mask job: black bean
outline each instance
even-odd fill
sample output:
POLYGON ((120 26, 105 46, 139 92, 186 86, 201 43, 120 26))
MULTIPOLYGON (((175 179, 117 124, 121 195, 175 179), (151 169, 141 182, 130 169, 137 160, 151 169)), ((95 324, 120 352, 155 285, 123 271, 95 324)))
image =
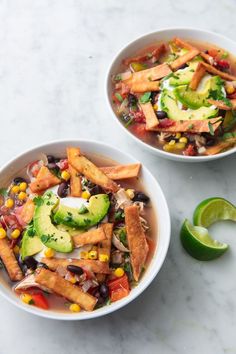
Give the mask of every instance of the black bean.
POLYGON ((157 111, 156 114, 159 119, 163 119, 167 117, 167 113, 164 111, 157 111))
POLYGON ((38 263, 32 256, 28 256, 24 258, 24 262, 28 269, 29 268, 33 270, 35 270, 37 267, 38 263))
POLYGON ((57 192, 57 193, 60 198, 65 198, 68 194, 68 183, 64 182, 62 182, 59 186, 57 192))
POLYGON ((41 262, 39 262, 37 266, 38 268, 42 268, 49 269, 49 268, 45 263, 41 262))
POLYGON ((149 202, 150 198, 148 196, 141 192, 136 192, 134 197, 133 200, 134 201, 142 202, 146 203, 149 202))
POLYGON ((109 294, 109 290, 107 285, 105 284, 101 284, 99 290, 100 294, 103 298, 107 298, 109 294))
POLYGON ((84 273, 82 268, 78 266, 72 265, 68 265, 67 268, 67 270, 73 273, 78 275, 82 275, 84 273))
POLYGON ((183 69, 189 66, 187 64, 183 64, 180 68, 179 66, 179 69, 183 69))
POLYGON ((96 185, 94 187, 89 190, 91 195, 101 194, 105 192, 103 190, 100 186, 96 185))
POLYGON ((23 182, 27 182, 26 181, 24 178, 20 177, 17 177, 13 179, 13 183, 15 184, 19 184, 23 182))
POLYGON ((47 155, 48 164, 49 163, 54 163, 55 161, 55 157, 52 155, 47 155))
POLYGON ((128 95, 128 104, 130 107, 135 106, 136 106, 137 102, 137 100, 136 96, 130 93, 128 95))
POLYGON ((150 100, 153 106, 157 101, 159 92, 155 91, 151 92, 150 100))

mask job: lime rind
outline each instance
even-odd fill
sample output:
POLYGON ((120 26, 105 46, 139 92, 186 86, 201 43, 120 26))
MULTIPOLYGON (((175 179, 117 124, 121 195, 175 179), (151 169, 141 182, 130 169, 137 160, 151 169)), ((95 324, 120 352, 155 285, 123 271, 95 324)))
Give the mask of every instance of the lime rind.
POLYGON ((214 198, 209 198, 202 201, 195 209, 193 216, 193 221, 194 225, 206 227, 208 227, 214 223, 221 220, 227 220, 236 221, 236 207, 231 203, 225 199, 224 198, 216 197, 212 197, 214 198))

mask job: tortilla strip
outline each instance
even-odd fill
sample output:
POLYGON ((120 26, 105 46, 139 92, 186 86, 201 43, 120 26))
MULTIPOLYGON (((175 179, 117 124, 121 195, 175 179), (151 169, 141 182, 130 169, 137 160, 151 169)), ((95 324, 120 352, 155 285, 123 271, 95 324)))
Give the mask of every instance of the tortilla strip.
POLYGON ((85 156, 81 155, 80 150, 79 148, 69 147, 71 148, 67 148, 67 152, 69 164, 71 164, 78 172, 82 174, 92 182, 100 186, 106 190, 111 190, 109 191, 115 192, 119 189, 118 185, 104 174, 101 170, 90 161, 85 156))
POLYGON ((82 192, 81 179, 77 171, 70 165, 69 164, 70 182, 70 193, 72 197, 80 197, 82 192))
POLYGON ((156 115, 152 105, 151 102, 148 102, 144 104, 140 104, 141 107, 143 112, 146 119, 146 128, 147 130, 151 130, 152 128, 157 126, 159 123, 158 119, 156 115))
POLYGON ((113 224, 111 223, 105 223, 107 224, 102 224, 102 226, 106 236, 106 239, 102 241, 99 245, 98 250, 98 255, 106 255, 108 258, 108 263, 110 259, 111 247, 111 246, 113 231, 113 224))
POLYGON ((214 155, 220 153, 221 151, 226 149, 236 144, 236 138, 232 138, 234 139, 227 139, 227 141, 225 141, 221 142, 214 146, 206 148, 205 155, 214 155))
POLYGON ((214 58, 208 54, 203 52, 200 52, 201 57, 211 65, 214 63, 214 58))
POLYGON ((42 257, 41 262, 45 263, 51 270, 56 271, 58 267, 62 267, 66 268, 69 265, 74 265, 79 266, 83 268, 85 268, 95 273, 110 274, 110 271, 109 266, 107 263, 98 261, 99 260, 91 260, 75 259, 55 258, 43 258, 42 257))
POLYGON ((223 101, 218 100, 208 99, 208 102, 213 105, 219 108, 220 109, 228 111, 228 110, 232 110, 232 106, 230 106, 226 105, 223 101))
POLYGON ((175 37, 173 40, 174 43, 178 46, 182 48, 185 48, 189 50, 196 49, 196 48, 192 46, 192 45, 178 37, 175 37))
POLYGON ((27 199, 27 200, 23 205, 19 215, 19 217, 21 224, 26 224, 30 223, 34 215, 35 207, 35 205, 32 199, 27 199))
POLYGON ((204 75, 205 75, 206 69, 202 63, 200 62, 197 67, 195 72, 194 72, 193 76, 189 85, 190 89, 195 90, 196 90, 204 75))
POLYGON ((199 50, 195 48, 194 48, 190 50, 190 51, 183 55, 178 58, 171 63, 170 66, 173 71, 178 70, 181 66, 185 64, 191 60, 196 56, 199 54, 199 50))
POLYGON ((131 79, 127 80, 126 83, 127 84, 131 86, 136 83, 140 83, 144 82, 153 81, 160 79, 171 73, 172 71, 169 66, 168 64, 164 63, 148 69, 142 70, 138 72, 134 72, 132 75, 131 79))
POLYGON ((67 299, 72 302, 80 305, 84 310, 88 311, 92 311, 97 303, 97 299, 91 295, 87 293, 83 292, 83 291, 78 285, 73 285, 70 281, 66 280, 57 273, 51 271, 43 268, 36 272, 35 281, 39 284, 49 289, 55 293, 67 299))
MULTIPOLYGON (((151 52, 152 56, 150 57, 153 57, 154 56, 157 61, 159 59, 161 55, 165 53, 167 48, 166 49, 166 45, 163 43, 151 52)), ((129 65, 133 62, 137 62, 144 61, 148 59, 148 55, 146 54, 142 54, 144 55, 141 55, 123 60, 124 65, 129 65)))
POLYGON ((107 176, 113 180, 120 180, 130 178, 138 177, 140 171, 141 165, 140 163, 135 163, 137 164, 118 165, 105 167, 101 167, 100 170, 102 170, 107 176))
POLYGON ((95 244, 106 239, 106 236, 104 231, 102 227, 98 227, 100 228, 95 229, 76 235, 73 236, 73 240, 75 247, 80 247, 87 244, 95 244))
POLYGON ((35 181, 31 182, 29 185, 30 188, 33 193, 37 193, 54 186, 60 183, 60 179, 58 178, 53 174, 50 171, 46 166, 42 166, 39 171, 35 181))
POLYGON ((6 269, 11 280, 12 281, 19 281, 23 279, 23 274, 13 251, 10 247, 9 242, 7 238, 3 238, 5 239, 0 239, 0 257, 6 269))
POLYGON ((202 62, 202 65, 204 65, 206 69, 206 71, 207 71, 212 74, 220 76, 223 79, 229 81, 235 81, 236 79, 236 77, 232 75, 225 72, 223 72, 217 69, 211 65, 204 62, 202 62))
POLYGON ((147 257, 149 249, 147 242, 146 237, 143 230, 139 216, 139 211, 137 205, 132 205, 125 208, 125 223, 127 234, 127 238, 129 247, 131 254, 131 263, 133 271, 133 274, 135 281, 138 281, 147 257))
POLYGON ((193 120, 177 121, 176 120, 174 125, 164 128, 156 127, 152 128, 151 131, 166 132, 175 132, 173 133, 182 132, 197 133, 210 132, 209 125, 210 122, 214 131, 217 129, 222 122, 220 119, 222 117, 217 117, 215 118, 204 120, 193 120))
POLYGON ((130 91, 134 93, 141 93, 149 91, 159 91, 159 81, 154 81, 134 82, 133 84, 131 80, 131 85, 128 87, 130 87, 130 91))

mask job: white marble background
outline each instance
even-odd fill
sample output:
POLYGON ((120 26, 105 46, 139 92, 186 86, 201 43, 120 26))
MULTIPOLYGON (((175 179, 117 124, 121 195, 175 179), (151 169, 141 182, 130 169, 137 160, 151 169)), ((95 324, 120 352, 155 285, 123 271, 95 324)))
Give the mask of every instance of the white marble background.
POLYGON ((235 156, 211 163, 192 165, 172 162, 150 156, 127 138, 112 120, 104 100, 104 76, 111 58, 124 44, 145 32, 168 26, 193 26, 220 32, 234 39, 236 32, 235 12, 236 0, 198 0, 194 2, 186 0, 145 0, 39 0, 0 0, 0 165, 19 152, 35 144, 58 138, 92 138, 114 144, 145 162, 158 179, 167 197, 171 213, 173 230, 169 253, 162 270, 147 291, 127 307, 109 316, 91 321, 67 323, 42 319, 20 311, 0 297, 0 354, 30 353, 39 354, 111 353, 184 354, 236 354, 236 284, 235 280, 236 252, 235 226, 229 222, 212 229, 213 234, 231 245, 231 250, 219 260, 209 263, 198 263, 183 252, 179 240, 179 229, 183 218, 190 217, 195 205, 205 197, 219 195, 236 203, 235 178, 235 156))

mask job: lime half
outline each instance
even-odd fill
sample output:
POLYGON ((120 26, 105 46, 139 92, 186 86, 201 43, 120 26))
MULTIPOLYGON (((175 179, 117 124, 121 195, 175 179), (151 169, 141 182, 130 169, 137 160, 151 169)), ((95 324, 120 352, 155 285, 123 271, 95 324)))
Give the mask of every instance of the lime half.
POLYGON ((236 221, 236 207, 228 201, 222 198, 216 197, 212 198, 209 198, 202 201, 196 208, 194 212, 193 219, 194 225, 206 227, 208 227, 214 223, 220 220, 229 220, 236 221))
POLYGON ((206 261, 215 259, 219 257, 226 252, 229 246, 227 244, 218 242, 217 240, 212 239, 208 232, 206 228, 199 226, 194 226, 186 219, 183 224, 180 232, 180 236, 182 244, 185 250, 193 257, 199 260, 206 261))

